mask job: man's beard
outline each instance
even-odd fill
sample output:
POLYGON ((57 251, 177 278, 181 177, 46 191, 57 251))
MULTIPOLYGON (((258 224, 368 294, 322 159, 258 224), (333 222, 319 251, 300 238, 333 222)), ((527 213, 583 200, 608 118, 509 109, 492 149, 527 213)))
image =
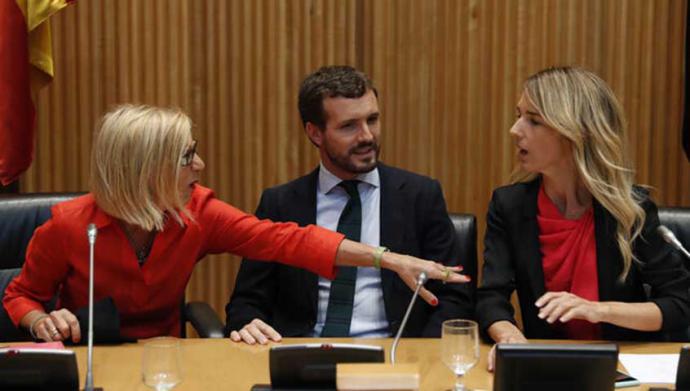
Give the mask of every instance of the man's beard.
POLYGON ((380 147, 378 143, 374 141, 375 142, 369 142, 361 143, 348 150, 346 155, 337 155, 331 152, 327 145, 325 149, 327 155, 333 164, 343 170, 352 173, 358 174, 370 172, 377 166, 380 147), (356 150, 362 149, 368 147, 373 147, 374 151, 375 151, 373 159, 368 163, 358 165, 353 162, 351 158, 355 153, 356 150))

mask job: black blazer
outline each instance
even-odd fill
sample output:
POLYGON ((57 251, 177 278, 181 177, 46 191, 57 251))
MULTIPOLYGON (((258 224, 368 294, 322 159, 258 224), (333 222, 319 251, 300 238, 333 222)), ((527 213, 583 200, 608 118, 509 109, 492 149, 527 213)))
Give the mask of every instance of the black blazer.
MULTIPOLYGON (((500 320, 515 322, 510 296, 517 289, 526 338, 565 338, 544 320, 537 318, 538 311, 534 303, 545 291, 542 258, 538 236, 539 230, 537 220, 537 198, 541 181, 537 179, 530 182, 516 184, 499 188, 494 191, 488 210, 482 282, 477 291, 477 317, 484 332, 493 323, 500 320)), ((640 263, 634 261, 630 271, 624 282, 618 280, 624 264, 615 239, 616 223, 612 216, 597 202, 593 202, 594 214, 598 280, 600 301, 642 302, 650 301, 656 303, 661 310, 663 318, 662 332, 686 328, 690 318, 689 275, 679 256, 655 231, 659 223, 656 206, 642 189, 635 189, 645 196, 641 205, 647 214, 641 236, 633 244, 633 251, 640 263), (645 291, 645 284, 650 289, 649 298, 645 291)), ((603 338, 613 340, 649 339, 656 337, 657 333, 645 333, 602 323, 603 338)))
MULTIPOLYGON (((453 265, 458 264, 455 236, 440 185, 436 180, 380 164, 378 166, 381 184, 380 216, 381 226, 380 243, 393 251, 453 265)), ((240 268, 234 292, 226 308, 226 332, 240 329, 254 318, 263 319, 285 337, 308 336, 313 330, 317 318, 318 290, 318 277, 313 273, 285 265, 244 259, 240 268)), ((442 284, 437 281, 429 281, 426 286, 438 296, 440 304, 435 308, 420 300, 414 305, 404 336, 420 337, 439 336, 442 320, 473 316, 473 299, 470 284, 442 284)), ((318 168, 311 173, 288 183, 264 191, 255 215, 277 221, 293 221, 302 226, 316 223, 316 199, 318 176, 318 168)), ((381 274, 384 304, 391 334, 397 331, 412 294, 410 289, 393 271, 382 269, 381 274)))

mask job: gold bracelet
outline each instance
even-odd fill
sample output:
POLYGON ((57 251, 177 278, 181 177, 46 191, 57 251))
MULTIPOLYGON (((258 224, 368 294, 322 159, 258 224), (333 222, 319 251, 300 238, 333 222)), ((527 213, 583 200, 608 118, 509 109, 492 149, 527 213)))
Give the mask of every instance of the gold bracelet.
POLYGON ((377 269, 381 269, 381 261, 384 253, 391 251, 387 248, 382 246, 378 246, 374 251, 374 257, 373 266, 377 269))

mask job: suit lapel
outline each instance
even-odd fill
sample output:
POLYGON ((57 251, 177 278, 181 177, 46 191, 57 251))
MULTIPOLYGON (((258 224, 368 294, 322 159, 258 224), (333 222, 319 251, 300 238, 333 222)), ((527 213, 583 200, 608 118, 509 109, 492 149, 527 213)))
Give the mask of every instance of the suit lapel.
POLYGON ((595 199, 593 202, 594 213, 595 235, 597 268, 599 295, 599 301, 607 301, 616 300, 615 293, 615 285, 618 280, 618 276, 622 271, 622 266, 620 260, 620 255, 616 248, 615 233, 615 224, 613 224, 606 211, 595 199), (610 238, 607 240, 599 240, 599 238, 610 238))
POLYGON ((381 185, 380 194, 380 241, 381 245, 389 248, 394 251, 400 247, 404 229, 405 218, 403 212, 407 206, 403 205, 404 198, 402 194, 405 183, 403 179, 397 178, 391 174, 390 169, 383 164, 379 164, 379 173, 381 185))
MULTIPOLYGON (((405 219, 403 212, 405 209, 403 193, 405 184, 404 180, 392 174, 390 168, 382 164, 378 164, 381 187, 380 192, 380 245, 388 248, 396 252, 404 252, 401 241, 404 235, 405 219)), ((386 269, 381 269, 381 278, 384 304, 389 321, 394 318, 390 312, 392 307, 388 304, 392 300, 393 290, 393 284, 397 276, 394 272, 386 269)))
MULTIPOLYGON (((318 167, 297 183, 290 194, 290 198, 284 207, 291 211, 289 216, 286 220, 295 222, 302 227, 311 224, 316 224, 316 211, 318 175, 319 169, 318 167)), ((305 289, 315 320, 318 306, 318 276, 315 274, 302 269, 300 270, 301 280, 301 286, 305 289)))
POLYGON ((525 268, 528 274, 528 279, 531 284, 531 289, 535 298, 538 298, 545 293, 545 287, 542 260, 542 255, 540 251, 539 234, 539 229, 537 220, 538 204, 538 194, 541 184, 541 180, 536 180, 529 184, 525 193, 525 199, 522 204, 524 207, 522 217, 522 221, 517 232, 518 240, 517 242, 518 246, 517 251, 519 255, 517 259, 522 259, 527 263, 525 268))

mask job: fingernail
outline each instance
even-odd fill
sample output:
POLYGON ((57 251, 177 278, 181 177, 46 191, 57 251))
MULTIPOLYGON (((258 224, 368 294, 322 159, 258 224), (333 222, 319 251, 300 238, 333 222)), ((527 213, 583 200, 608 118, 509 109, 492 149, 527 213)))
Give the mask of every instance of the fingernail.
POLYGON ((436 298, 432 299, 431 303, 433 306, 437 306, 438 304, 438 299, 434 299, 436 298))

